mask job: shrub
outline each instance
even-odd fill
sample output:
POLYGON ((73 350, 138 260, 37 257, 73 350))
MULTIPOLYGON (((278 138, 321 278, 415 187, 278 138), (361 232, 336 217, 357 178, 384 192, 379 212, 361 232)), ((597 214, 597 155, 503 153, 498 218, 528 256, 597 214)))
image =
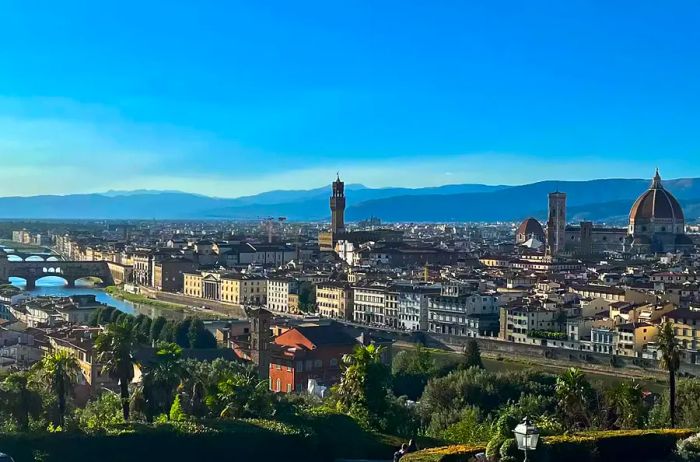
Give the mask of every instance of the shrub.
POLYGON ((408 454, 402 458, 402 462, 461 462, 473 457, 477 454, 485 451, 485 447, 481 446, 458 445, 450 446, 427 449, 419 452, 408 454))
MULTIPOLYGON (((627 462, 646 462, 668 460, 673 453, 679 439, 685 438, 693 434, 693 431, 680 429, 676 430, 647 430, 590 432, 561 436, 547 437, 537 450, 528 457, 534 462, 589 462, 604 461, 627 462)), ((457 445, 422 451, 405 456, 404 462, 441 462, 464 461, 478 453, 484 451, 484 447, 462 446, 457 445)), ((494 437, 486 449, 487 456, 492 458, 498 456, 519 459, 523 456, 513 452, 513 443, 510 439, 494 437)))
POLYGON ((684 462, 700 462, 700 434, 696 434, 686 439, 679 441, 677 445, 677 454, 680 460, 684 462))

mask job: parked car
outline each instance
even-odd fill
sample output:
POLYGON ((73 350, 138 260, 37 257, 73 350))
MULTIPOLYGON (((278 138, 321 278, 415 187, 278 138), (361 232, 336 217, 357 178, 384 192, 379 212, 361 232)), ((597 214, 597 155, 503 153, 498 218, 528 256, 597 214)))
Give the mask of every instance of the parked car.
POLYGON ((0 462, 14 462, 14 459, 8 455, 3 453, 0 453, 0 462))

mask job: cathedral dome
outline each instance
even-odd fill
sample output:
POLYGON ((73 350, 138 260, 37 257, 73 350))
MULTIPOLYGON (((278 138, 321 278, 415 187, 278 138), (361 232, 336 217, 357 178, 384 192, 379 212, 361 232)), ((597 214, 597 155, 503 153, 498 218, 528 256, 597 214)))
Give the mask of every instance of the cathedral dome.
POLYGON ((657 171, 650 188, 637 199, 631 209, 630 214, 630 225, 645 223, 657 223, 661 222, 672 224, 683 223, 684 217, 682 209, 679 203, 671 193, 664 189, 658 170, 657 171))
POLYGON ((538 241, 544 242, 545 236, 544 230, 541 224, 534 218, 530 217, 522 222, 519 226, 516 232, 516 242, 519 244, 526 242, 531 237, 535 237, 538 241))

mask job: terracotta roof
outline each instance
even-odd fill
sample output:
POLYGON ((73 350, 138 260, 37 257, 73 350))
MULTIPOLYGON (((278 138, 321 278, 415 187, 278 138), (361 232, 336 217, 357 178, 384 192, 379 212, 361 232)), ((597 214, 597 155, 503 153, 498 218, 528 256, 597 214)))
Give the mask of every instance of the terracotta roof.
POLYGON ((684 217, 680 204, 670 192, 666 191, 661 183, 661 179, 657 170, 656 174, 649 189, 638 198, 633 205, 630 212, 630 220, 639 221, 637 220, 667 219, 683 221, 684 217))
POLYGON ((517 235, 523 235, 528 236, 532 235, 544 238, 545 234, 541 224, 534 218, 530 217, 523 221, 519 226, 516 232, 517 235))

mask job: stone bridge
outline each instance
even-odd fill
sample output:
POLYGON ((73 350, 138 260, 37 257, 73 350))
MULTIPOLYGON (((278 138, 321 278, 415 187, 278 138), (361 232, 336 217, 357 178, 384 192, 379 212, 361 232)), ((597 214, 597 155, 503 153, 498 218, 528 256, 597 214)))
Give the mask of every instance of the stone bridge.
POLYGON ((25 261, 29 258, 33 259, 29 261, 41 259, 43 261, 51 261, 60 260, 60 256, 56 254, 51 253, 33 252, 16 252, 8 252, 7 255, 10 256, 15 256, 25 261))
POLYGON ((18 277, 26 280, 26 285, 27 289, 31 289, 35 288, 37 280, 48 276, 53 276, 60 277, 67 281, 68 287, 74 287, 76 280, 91 277, 95 277, 101 279, 104 285, 111 285, 114 283, 111 271, 107 262, 101 261, 9 261, 5 258, 0 257, 0 282, 7 283, 10 277, 18 277))

